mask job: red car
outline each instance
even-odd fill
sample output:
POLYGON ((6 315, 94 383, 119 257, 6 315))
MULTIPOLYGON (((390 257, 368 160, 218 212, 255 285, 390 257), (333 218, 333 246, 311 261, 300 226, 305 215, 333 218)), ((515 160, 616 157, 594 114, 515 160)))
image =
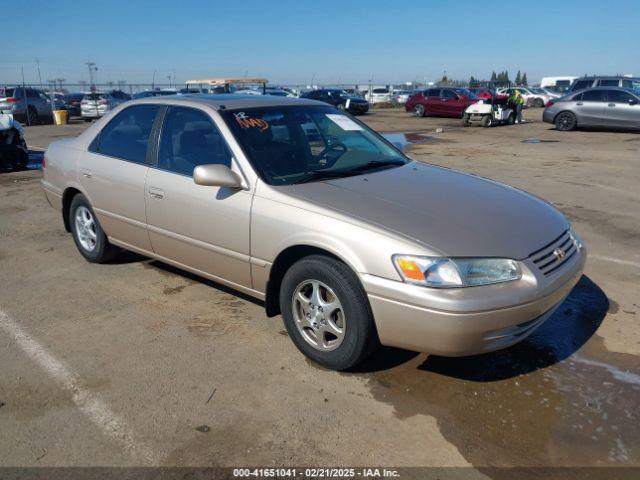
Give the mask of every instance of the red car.
POLYGON ((415 94, 408 99, 405 105, 406 111, 413 112, 416 116, 421 117, 427 115, 451 117, 461 117, 468 106, 480 100, 472 92, 465 88, 449 87, 437 87, 415 94))
POLYGON ((495 92, 495 91, 485 87, 478 87, 469 89, 474 95, 480 99, 487 101, 492 99, 495 93, 497 101, 498 100, 507 100, 509 95, 500 94, 495 92))

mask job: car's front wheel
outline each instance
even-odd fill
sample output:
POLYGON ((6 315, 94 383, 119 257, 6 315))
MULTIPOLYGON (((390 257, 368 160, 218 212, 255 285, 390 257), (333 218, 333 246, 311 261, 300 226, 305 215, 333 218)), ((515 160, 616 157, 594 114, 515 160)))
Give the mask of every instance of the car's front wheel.
POLYGON ((347 265, 331 257, 319 255, 313 255, 304 258, 291 266, 283 278, 280 293, 280 306, 286 328, 291 339, 302 353, 317 363, 330 369, 341 370, 348 369, 363 361, 379 344, 368 299, 356 275, 347 265))
POLYGON ((88 262, 97 263, 101 263, 109 260, 113 258, 117 252, 116 248, 110 244, 96 217, 94 212, 86 198, 81 194, 76 194, 72 200, 69 211, 70 226, 74 241, 79 251, 88 262))

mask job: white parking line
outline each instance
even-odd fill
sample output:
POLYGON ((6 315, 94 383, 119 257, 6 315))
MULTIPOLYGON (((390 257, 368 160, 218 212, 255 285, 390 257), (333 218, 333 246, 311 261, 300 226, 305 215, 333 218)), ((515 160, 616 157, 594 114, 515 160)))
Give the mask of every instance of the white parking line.
POLYGON ((640 262, 636 262, 624 260, 612 257, 598 255, 596 254, 588 254, 588 257, 591 258, 610 262, 640 268, 640 262))
POLYGON ((103 400, 82 387, 78 377, 64 363, 53 356, 4 312, 0 309, 0 328, 37 364, 63 389, 68 393, 74 403, 102 432, 120 445, 138 463, 149 465, 158 465, 160 461, 159 454, 143 442, 137 440, 133 429, 121 418, 113 412, 103 400))

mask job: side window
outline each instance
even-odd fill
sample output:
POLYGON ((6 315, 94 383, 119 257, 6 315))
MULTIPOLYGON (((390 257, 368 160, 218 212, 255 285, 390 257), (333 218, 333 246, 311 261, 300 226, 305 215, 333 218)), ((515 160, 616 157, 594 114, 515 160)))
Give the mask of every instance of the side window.
POLYGON ((605 100, 604 90, 591 90, 589 91, 584 91, 582 100, 584 101, 599 102, 604 102, 605 100))
POLYGON ((627 103, 634 98, 632 95, 626 92, 617 90, 607 90, 606 92, 608 101, 616 103, 627 103))
POLYGON ((222 164, 230 167, 232 155, 219 131, 209 116, 202 111, 194 108, 178 107, 170 107, 165 117, 160 142, 158 167, 179 174, 191 176, 195 167, 199 165, 210 164, 222 164))
POLYGON ((583 93, 579 93, 581 94, 576 95, 571 99, 574 101, 581 101, 583 98, 583 93))
POLYGON ((616 87, 619 85, 619 81, 616 79, 603 79, 605 80, 601 80, 598 82, 599 86, 608 87, 616 87))
POLYGON ((428 96, 431 97, 439 97, 440 95, 440 90, 438 89, 432 89, 428 90, 428 96))
POLYGON ((138 105, 127 108, 114 117, 99 135, 98 141, 90 144, 90 150, 105 155, 141 164, 145 164, 147 147, 153 124, 160 107, 156 105, 138 105))
POLYGON ((571 90, 575 91, 578 90, 591 87, 593 83, 592 80, 577 80, 572 87, 571 90))
POLYGON ((457 96, 453 91, 449 90, 443 90, 442 96, 446 99, 453 99, 457 98, 457 96))

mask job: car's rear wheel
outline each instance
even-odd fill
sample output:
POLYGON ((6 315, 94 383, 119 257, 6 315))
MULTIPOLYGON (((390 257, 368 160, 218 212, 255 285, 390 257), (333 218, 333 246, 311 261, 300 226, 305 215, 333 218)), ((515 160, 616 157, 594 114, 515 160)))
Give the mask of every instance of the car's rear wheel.
POLYGON ((319 364, 330 369, 343 370, 350 368, 364 360, 375 348, 378 344, 373 318, 367 297, 357 277, 348 266, 336 259, 320 255, 314 255, 304 258, 291 266, 284 276, 280 292, 280 306, 286 328, 290 337, 298 349, 309 358, 319 364))
POLYGON ((79 251, 88 262, 97 263, 105 262, 113 258, 117 252, 116 248, 108 242, 106 235, 102 229, 87 199, 81 194, 76 194, 72 199, 69 211, 70 226, 74 241, 79 251))
POLYGON ((424 105, 420 104, 418 104, 414 106, 413 111, 415 116, 418 117, 424 117, 425 115, 425 109, 424 105))
POLYGON ((558 114, 555 119, 555 125, 557 130, 564 131, 570 131, 576 128, 577 123, 577 119, 573 112, 565 111, 558 114))
POLYGON ((540 98, 536 98, 534 101, 534 106, 540 108, 544 106, 544 101, 540 98))
POLYGON ((516 118, 516 114, 515 113, 511 113, 508 118, 507 120, 507 124, 510 125, 514 125, 515 123, 516 118))
POLYGON ((466 127, 470 126, 470 118, 469 114, 464 113, 462 117, 462 124, 465 128, 466 127))

